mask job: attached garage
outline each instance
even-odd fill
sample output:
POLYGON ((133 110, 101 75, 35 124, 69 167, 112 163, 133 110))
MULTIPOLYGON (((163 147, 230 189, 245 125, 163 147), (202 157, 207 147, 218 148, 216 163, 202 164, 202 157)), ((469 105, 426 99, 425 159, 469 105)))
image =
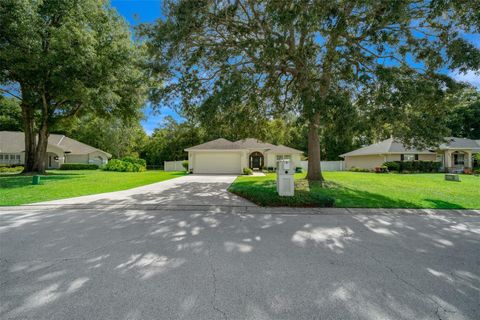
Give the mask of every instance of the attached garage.
POLYGON ((193 172, 199 174, 241 174, 241 152, 195 152, 194 156, 193 167, 193 172))

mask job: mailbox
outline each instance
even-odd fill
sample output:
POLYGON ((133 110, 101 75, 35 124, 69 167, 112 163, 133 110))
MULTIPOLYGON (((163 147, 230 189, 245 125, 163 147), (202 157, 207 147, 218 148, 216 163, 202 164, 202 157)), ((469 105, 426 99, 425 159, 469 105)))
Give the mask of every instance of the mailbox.
POLYGON ((278 160, 277 163, 277 168, 276 172, 277 174, 276 185, 277 193, 281 196, 294 196, 294 174, 295 170, 290 160, 278 160))

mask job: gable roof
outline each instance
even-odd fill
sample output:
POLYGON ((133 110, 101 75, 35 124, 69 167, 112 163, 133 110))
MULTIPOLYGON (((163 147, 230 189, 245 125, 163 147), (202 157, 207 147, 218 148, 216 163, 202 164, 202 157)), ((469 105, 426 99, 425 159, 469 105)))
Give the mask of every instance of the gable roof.
MULTIPOLYGON (((94 152, 102 152, 111 157, 111 154, 83 143, 60 134, 49 134, 48 145, 54 146, 59 148, 66 152, 74 154, 88 154, 94 152)), ((0 153, 20 153, 25 151, 24 132, 0 131, 0 153)))
POLYGON ((214 140, 195 146, 185 149, 185 151, 204 150, 234 150, 241 149, 239 145, 235 144, 235 143, 223 138, 219 138, 219 139, 214 140))
POLYGON ((465 138, 450 137, 446 137, 444 143, 440 144, 439 149, 452 149, 463 148, 468 149, 473 148, 471 149, 476 149, 480 148, 480 143, 474 140, 465 138))
POLYGON ((432 151, 424 150, 419 150, 414 148, 408 149, 401 143, 392 138, 390 138, 379 142, 359 149, 340 155, 340 157, 350 156, 369 155, 381 154, 410 152, 413 153, 424 153, 428 154, 432 151))
MULTIPOLYGON (((414 148, 409 149, 404 146, 404 144, 392 138, 390 138, 379 142, 344 154, 339 157, 352 156, 368 155, 385 154, 414 153, 421 154, 430 154, 435 151, 429 150, 421 150, 414 148)), ((437 149, 437 148, 442 150, 447 149, 467 149, 480 150, 480 145, 474 140, 462 138, 450 137, 446 137, 444 143, 437 147, 432 149, 437 149)))
POLYGON ((222 138, 214 140, 195 146, 185 149, 185 151, 217 150, 235 150, 258 149, 263 149, 267 151, 278 153, 303 153, 303 151, 298 150, 288 147, 281 145, 277 146, 269 143, 266 143, 257 139, 251 138, 244 139, 233 142, 222 138))

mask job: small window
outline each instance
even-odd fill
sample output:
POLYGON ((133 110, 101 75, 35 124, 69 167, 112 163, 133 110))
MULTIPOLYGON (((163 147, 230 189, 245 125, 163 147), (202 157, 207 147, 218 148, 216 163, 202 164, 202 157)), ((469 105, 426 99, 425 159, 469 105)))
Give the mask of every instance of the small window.
POLYGON ((282 160, 291 160, 291 155, 277 155, 276 157, 277 161, 282 160))
POLYGON ((3 154, 0 154, 0 160, 3 160, 3 154))
POLYGON ((15 155, 11 154, 13 155, 10 155, 10 160, 15 160, 15 155))
POLYGON ((20 155, 16 155, 16 160, 20 160, 20 155))
POLYGON ((416 159, 415 154, 404 154, 403 157, 403 161, 415 161, 416 159))

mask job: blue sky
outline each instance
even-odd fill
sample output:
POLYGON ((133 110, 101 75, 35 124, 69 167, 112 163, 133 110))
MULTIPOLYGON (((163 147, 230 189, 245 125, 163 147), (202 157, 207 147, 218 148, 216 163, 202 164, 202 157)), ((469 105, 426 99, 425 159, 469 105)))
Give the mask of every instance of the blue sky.
MULTIPOLYGON (((139 23, 149 22, 153 22, 157 19, 162 17, 162 0, 111 0, 111 4, 120 14, 124 16, 131 25, 134 26, 139 23)), ((148 103, 145 109, 145 119, 141 122, 147 134, 151 134, 155 128, 160 127, 165 116, 171 116, 178 121, 182 121, 184 119, 169 107, 162 107, 154 113, 152 109, 148 103)))

